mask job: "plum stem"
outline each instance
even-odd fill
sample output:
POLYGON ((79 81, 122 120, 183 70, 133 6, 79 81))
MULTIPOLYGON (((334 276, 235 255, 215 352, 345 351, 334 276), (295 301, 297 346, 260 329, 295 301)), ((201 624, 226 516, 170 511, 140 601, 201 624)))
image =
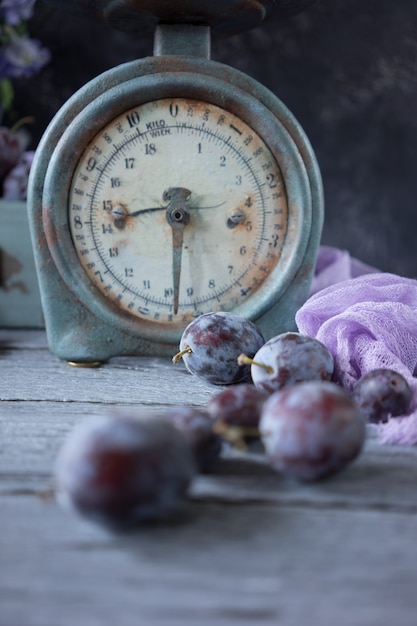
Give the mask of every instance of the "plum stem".
POLYGON ((245 441, 245 437, 250 437, 257 438, 261 435, 259 429, 255 427, 233 426, 220 420, 215 422, 212 428, 214 433, 222 437, 222 439, 232 445, 232 447, 242 450, 246 450, 248 446, 245 441))
POLYGON ((260 362, 256 361, 244 354, 240 354, 237 360, 239 366, 240 365, 254 365, 263 368, 268 374, 273 375, 274 371, 273 367, 260 362))
POLYGON ((187 345, 187 346, 180 351, 172 357, 172 361, 175 365, 185 354, 190 354, 193 352, 192 351, 191 347, 187 345))

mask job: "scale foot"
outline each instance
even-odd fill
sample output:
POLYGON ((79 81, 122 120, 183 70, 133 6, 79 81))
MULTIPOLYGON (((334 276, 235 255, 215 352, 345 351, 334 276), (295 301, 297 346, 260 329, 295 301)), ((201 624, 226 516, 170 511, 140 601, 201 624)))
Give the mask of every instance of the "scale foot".
POLYGON ((103 363, 103 361, 67 361, 67 364, 72 367, 77 368, 96 368, 100 367, 103 363))

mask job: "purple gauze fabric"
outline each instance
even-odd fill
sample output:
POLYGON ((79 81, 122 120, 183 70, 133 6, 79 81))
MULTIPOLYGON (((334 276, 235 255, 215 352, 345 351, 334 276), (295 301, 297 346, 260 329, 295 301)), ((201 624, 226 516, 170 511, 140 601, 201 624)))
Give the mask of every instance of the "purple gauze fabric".
POLYGON ((365 274, 379 272, 380 270, 374 267, 370 266, 351 256, 348 251, 328 246, 320 246, 317 257, 314 275, 312 281, 310 295, 338 282, 359 276, 365 274))
POLYGON ((394 369, 403 375, 409 383, 413 394, 409 415, 389 419, 387 423, 376 426, 381 443, 412 445, 417 444, 417 379, 413 377, 417 367, 417 281, 383 272, 364 274, 345 280, 335 272, 334 283, 312 295, 296 314, 296 321, 299 332, 315 337, 328 347, 335 359, 335 381, 350 390, 362 375, 373 369, 383 367, 394 369))

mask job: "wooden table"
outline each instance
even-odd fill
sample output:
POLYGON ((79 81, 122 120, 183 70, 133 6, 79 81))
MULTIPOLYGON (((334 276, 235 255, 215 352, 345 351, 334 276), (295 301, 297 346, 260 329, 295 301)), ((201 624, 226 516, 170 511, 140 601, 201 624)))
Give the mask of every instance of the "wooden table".
POLYGON ((4 331, 0 331, 0 626, 311 626, 415 626, 417 622, 417 448, 382 447, 371 432, 363 455, 347 470, 333 479, 313 485, 297 485, 270 470, 261 453, 226 454, 214 474, 196 478, 184 517, 174 524, 163 524, 126 535, 112 535, 61 508, 54 500, 41 497, 52 486, 52 470, 56 454, 69 429, 88 416, 123 407, 154 412, 168 405, 204 405, 218 389, 203 384, 186 372, 182 365, 173 366, 169 359, 143 358, 116 358, 99 369, 72 369, 48 351, 44 331, 4 331))

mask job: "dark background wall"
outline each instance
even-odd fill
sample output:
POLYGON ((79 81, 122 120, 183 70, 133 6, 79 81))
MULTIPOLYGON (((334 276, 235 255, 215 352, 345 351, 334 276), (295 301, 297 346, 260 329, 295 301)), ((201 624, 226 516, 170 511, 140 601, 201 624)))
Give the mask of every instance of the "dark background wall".
MULTIPOLYGON (((417 278, 417 0, 319 0, 310 9, 283 21, 272 18, 256 29, 230 38, 213 41, 212 58, 244 71, 271 89, 293 112, 304 128, 314 148, 321 168, 325 190, 326 214, 322 243, 347 249, 356 257, 383 270, 417 278)), ((52 52, 52 61, 37 77, 17 83, 16 109, 19 115, 35 115, 36 121, 32 128, 32 143, 34 147, 48 122, 63 102, 88 80, 116 64, 152 54, 153 38, 150 32, 135 36, 114 31, 102 22, 57 11, 49 12, 49 6, 39 0, 34 27, 35 33, 52 52)))

